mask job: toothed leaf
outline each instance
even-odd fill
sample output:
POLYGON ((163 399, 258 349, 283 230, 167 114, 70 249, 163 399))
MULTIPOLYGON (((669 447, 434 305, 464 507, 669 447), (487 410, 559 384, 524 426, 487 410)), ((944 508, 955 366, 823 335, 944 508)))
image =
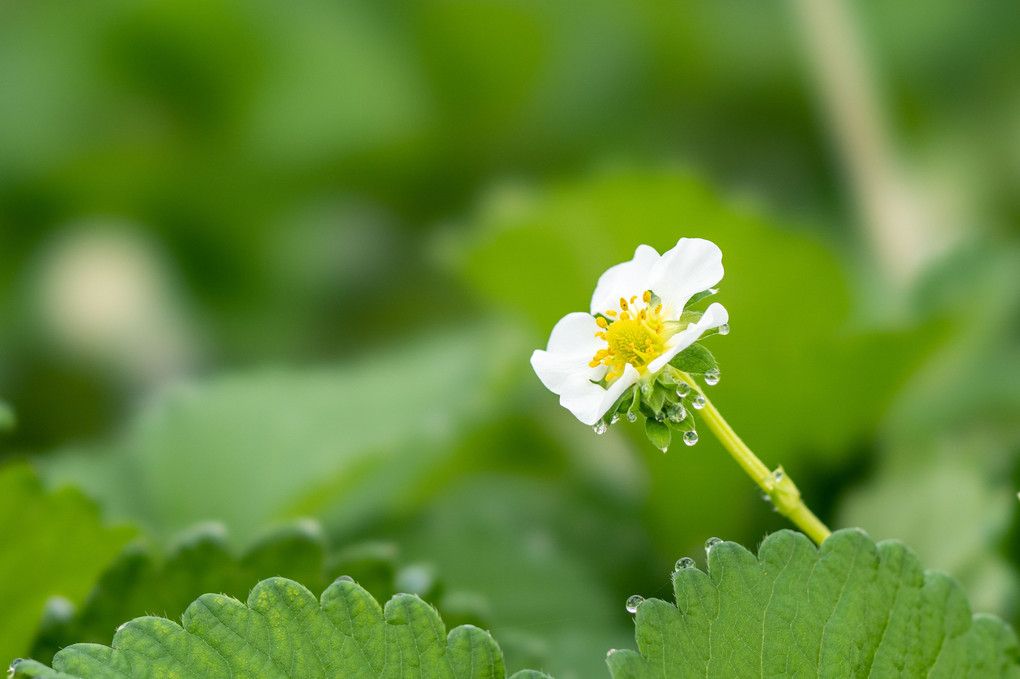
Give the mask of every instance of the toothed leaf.
MULTIPOLYGON (((339 579, 327 588, 319 601, 301 584, 282 578, 271 578, 256 585, 245 603, 220 594, 202 594, 186 611, 180 625, 160 617, 140 617, 119 628, 111 647, 78 643, 55 654, 52 669, 32 660, 24 661, 12 666, 14 678, 41 677, 56 679, 122 679, 126 677, 175 677, 179 679, 227 679, 240 676, 249 679, 395 679, 413 676, 434 679, 506 679, 500 648, 486 631, 466 624, 447 633, 437 611, 415 595, 396 595, 383 608, 369 593, 351 580, 339 579)), ((545 675, 517 673, 514 679, 536 679, 545 675)))
POLYGON ((781 531, 766 538, 756 557, 736 543, 721 542, 710 549, 707 573, 694 568, 681 569, 674 574, 676 605, 652 598, 640 604, 635 615, 639 652, 615 651, 607 659, 614 679, 675 679, 749 677, 865 677, 994 678, 1019 676, 1017 637, 1009 626, 990 616, 972 615, 962 587, 946 574, 922 570, 917 557, 899 541, 874 542, 858 529, 835 532, 818 549, 800 533, 781 531))

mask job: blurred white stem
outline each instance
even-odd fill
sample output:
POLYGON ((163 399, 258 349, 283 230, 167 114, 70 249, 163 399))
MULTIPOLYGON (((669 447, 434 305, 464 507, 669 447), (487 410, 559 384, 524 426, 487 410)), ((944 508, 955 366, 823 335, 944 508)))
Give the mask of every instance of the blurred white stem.
POLYGON ((869 245, 887 280, 903 288, 910 281, 935 251, 931 230, 924 214, 923 203, 913 190, 905 173, 898 163, 874 82, 869 72, 859 31, 844 0, 793 0, 793 5, 801 26, 816 79, 818 94, 828 115, 828 123, 850 185, 869 245))

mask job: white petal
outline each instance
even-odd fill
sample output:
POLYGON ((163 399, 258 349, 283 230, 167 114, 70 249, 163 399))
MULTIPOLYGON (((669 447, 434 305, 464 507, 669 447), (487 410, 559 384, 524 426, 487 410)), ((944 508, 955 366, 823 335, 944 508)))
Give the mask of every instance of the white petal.
POLYGON ((666 344, 666 351, 648 365, 649 372, 655 373, 662 369, 672 358, 698 340, 705 331, 718 327, 728 322, 728 312, 721 304, 713 303, 706 310, 700 319, 669 339, 666 344))
POLYGON ((560 319, 551 331, 547 347, 548 352, 558 354, 588 354, 588 361, 597 350, 607 346, 605 341, 594 336, 603 330, 597 324, 593 316, 583 312, 572 312, 560 319))
POLYGON ((559 395, 576 388, 577 383, 589 383, 593 379, 598 380, 605 374, 606 366, 602 365, 592 369, 589 364, 597 350, 606 347, 605 341, 595 338, 594 334, 601 331, 592 316, 582 312, 575 312, 564 317, 554 326, 548 344, 547 350, 536 350, 532 356, 531 363, 538 377, 549 390, 559 395))
POLYGON ((591 315, 602 313, 610 309, 619 309, 619 299, 623 297, 628 299, 635 295, 640 298, 644 291, 649 289, 649 275, 655 264, 660 258, 658 252, 649 245, 638 245, 632 260, 613 266, 599 277, 591 302, 591 315))
POLYGON ((605 389, 598 385, 586 380, 584 384, 577 382, 576 388, 562 394, 560 400, 560 404, 569 410, 584 424, 593 425, 600 420, 626 389, 630 387, 640 379, 640 374, 631 364, 625 364, 623 375, 605 389))
POLYGON ((551 391, 560 396, 560 403, 569 410, 583 423, 593 425, 601 418, 624 391, 640 378, 638 371, 629 365, 625 365, 623 375, 606 389, 591 381, 600 380, 608 370, 604 364, 592 369, 589 365, 596 351, 607 346, 604 341, 593 336, 601 330, 593 317, 586 313, 576 312, 567 315, 558 322, 551 334, 547 350, 537 350, 532 354, 531 363, 540 380, 551 391))
POLYGON ((690 297, 696 293, 706 290, 717 284, 723 278, 722 254, 718 246, 708 240, 693 238, 681 238, 675 247, 668 251, 653 265, 648 277, 649 288, 662 299, 667 318, 678 319, 690 297))

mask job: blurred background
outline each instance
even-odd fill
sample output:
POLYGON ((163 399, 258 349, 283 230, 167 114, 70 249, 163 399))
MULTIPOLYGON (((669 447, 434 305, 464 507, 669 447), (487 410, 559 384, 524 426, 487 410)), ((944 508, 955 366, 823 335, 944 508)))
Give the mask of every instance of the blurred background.
MULTIPOLYGON (((438 604, 448 621, 473 621, 493 631, 512 671, 532 666, 564 679, 606 676, 605 651, 634 645, 627 595, 669 597, 671 565, 715 535, 755 548, 767 532, 786 527, 705 429, 697 447, 656 451, 638 426, 622 422, 600 437, 577 422, 535 378, 527 361, 561 315, 586 308, 597 276, 645 242, 664 252, 682 236, 708 237, 722 246, 727 273, 716 299, 730 310, 732 333, 707 340, 723 371, 710 395, 765 463, 785 465, 816 512, 834 528, 859 525, 877 539, 898 538, 965 585, 975 610, 1020 619, 1020 342, 1020 8, 992 2, 574 0, 122 1, 0 2, 0 394, 18 421, 0 440, 0 473, 19 474, 27 494, 70 493, 83 504, 60 519, 70 535, 85 535, 77 521, 116 539, 68 544, 42 509, 37 530, 17 532, 25 504, 7 514, 0 598, 24 597, 19 640, 5 654, 45 656, 52 628, 82 616, 96 581, 123 582, 124 543, 169 569, 197 531, 213 532, 222 559, 243 559, 283 525, 312 533, 330 567, 381 552, 392 571, 373 592, 416 591, 438 604), (42 561, 73 572, 74 583, 53 574, 18 587, 42 561)), ((140 586, 138 601, 116 615, 181 614, 140 586)), ((184 567, 175 582, 182 605, 215 585, 184 567)), ((290 566, 285 558, 237 575, 235 595, 290 566)), ((94 633, 107 644, 117 623, 94 633)))

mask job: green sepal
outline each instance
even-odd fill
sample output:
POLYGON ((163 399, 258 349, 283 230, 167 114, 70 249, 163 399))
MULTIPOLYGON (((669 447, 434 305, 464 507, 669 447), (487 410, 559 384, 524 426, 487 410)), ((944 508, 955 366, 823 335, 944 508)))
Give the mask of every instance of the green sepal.
POLYGON ((657 384, 653 388, 650 395, 645 399, 647 404, 653 411, 657 413, 661 411, 666 400, 667 392, 665 388, 657 384))
POLYGON ((646 434, 650 442, 656 447, 664 451, 668 448, 671 440, 671 433, 669 427, 665 424, 653 418, 646 419, 645 428, 646 434))
POLYGON ((699 343, 695 343, 676 355, 670 362, 670 365, 688 374, 703 374, 710 371, 719 369, 716 360, 709 350, 699 343))
POLYGON ((697 303, 706 298, 716 294, 717 290, 711 288, 706 290, 696 293, 690 298, 685 306, 689 306, 697 303))
POLYGON ((679 431, 684 432, 696 429, 695 421, 689 408, 687 410, 687 415, 682 421, 674 421, 669 419, 665 420, 670 428, 679 431))
POLYGON ((690 325, 696 323, 701 320, 703 313, 696 311, 684 311, 676 322, 681 330, 685 329, 690 325))

